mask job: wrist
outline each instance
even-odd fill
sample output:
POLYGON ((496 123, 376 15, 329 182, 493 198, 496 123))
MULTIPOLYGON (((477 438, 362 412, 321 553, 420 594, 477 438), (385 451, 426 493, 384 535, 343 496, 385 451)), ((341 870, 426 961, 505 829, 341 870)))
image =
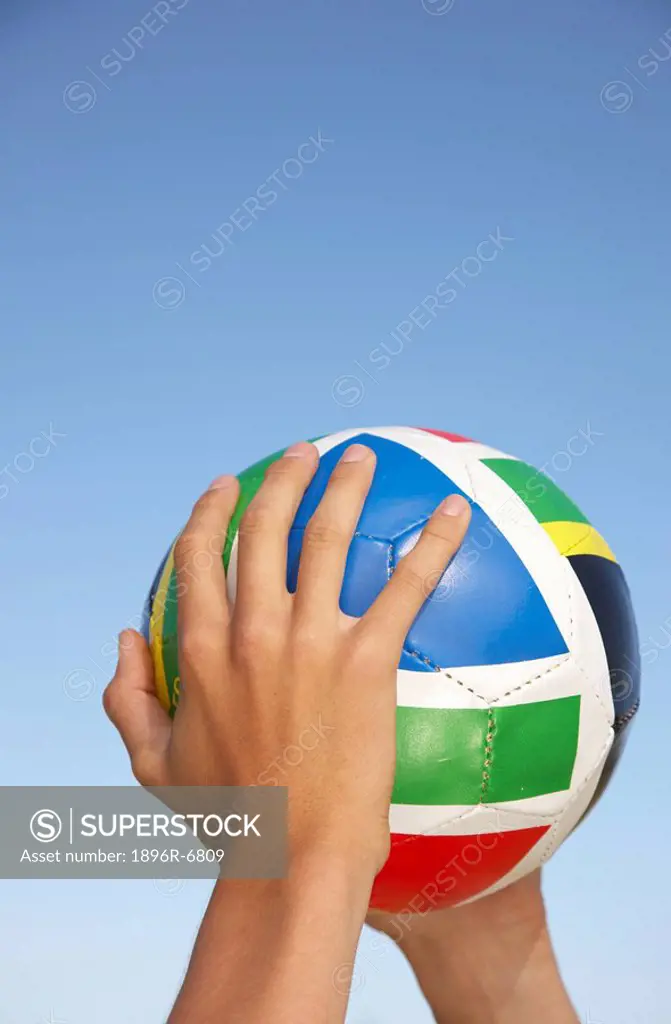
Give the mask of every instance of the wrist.
POLYGON ((342 917, 343 908, 360 930, 365 917, 375 876, 375 870, 370 860, 357 857, 325 843, 310 842, 305 844, 290 844, 283 877, 270 879, 219 879, 214 887, 213 901, 217 907, 223 903, 230 905, 240 894, 247 909, 256 905, 266 911, 271 907, 284 928, 291 930, 294 924, 306 914, 315 918, 326 912, 327 917, 332 906, 342 917))
POLYGON ((449 945, 430 935, 408 933, 399 943, 415 972, 420 986, 433 1011, 438 1024, 535 1024, 540 1019, 546 1024, 576 1024, 577 1020, 560 975, 545 922, 533 933, 503 936, 497 934, 496 924, 492 922, 491 934, 479 934, 477 945, 469 945, 467 934, 460 941, 455 938, 449 945))
POLYGON ((353 881, 357 879, 370 890, 376 877, 388 858, 390 849, 390 839, 387 819, 384 828, 372 831, 369 823, 358 827, 356 822, 339 820, 322 822, 317 826, 306 827, 297 823, 290 823, 288 847, 288 866, 308 870, 313 863, 320 863, 334 873, 353 881))
POLYGON ((332 890, 349 894, 349 899, 357 905, 362 904, 364 915, 367 909, 373 884, 378 870, 376 857, 351 847, 346 850, 341 844, 312 838, 309 842, 291 845, 288 853, 286 877, 283 881, 288 890, 299 889, 308 892, 330 886, 332 890))

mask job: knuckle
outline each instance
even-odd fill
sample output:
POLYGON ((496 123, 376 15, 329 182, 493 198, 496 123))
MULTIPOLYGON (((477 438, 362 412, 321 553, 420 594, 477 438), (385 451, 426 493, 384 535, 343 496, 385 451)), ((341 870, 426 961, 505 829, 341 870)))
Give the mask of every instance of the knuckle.
POLYGON ((264 618, 252 616, 237 624, 234 638, 234 649, 237 655, 247 664, 257 661, 260 656, 265 656, 269 654, 277 655, 281 649, 283 640, 282 631, 274 621, 264 618))
POLYGON ((194 505, 192 511, 192 515, 196 517, 202 516, 204 512, 207 513, 221 504, 221 500, 222 490, 213 489, 203 493, 197 500, 194 505))
POLYGON ((443 544, 450 541, 453 533, 449 526, 449 519, 447 525, 443 522, 437 521, 433 517, 423 526, 421 536, 417 546, 421 543, 423 538, 430 538, 443 544))
POLYGON ((180 653, 185 665, 195 669, 202 668, 203 659, 207 658, 209 654, 217 649, 221 639, 219 631, 202 625, 187 629, 180 638, 180 653))
POLYGON ((392 577, 396 589, 404 592, 413 597, 421 596, 425 594, 426 590, 426 583, 425 576, 417 570, 413 564, 401 562, 392 577))
POLYGON ((358 494, 363 487, 367 476, 366 471, 368 467, 365 462, 339 462, 331 471, 328 482, 327 493, 350 494, 358 494))
POLYGON ((465 524, 462 523, 454 524, 450 521, 437 523, 430 519, 428 524, 423 528, 421 537, 418 546, 422 543, 422 539, 425 538, 425 546, 427 541, 439 546, 445 554, 458 546, 465 532, 465 524))
POLYGON ((308 619, 296 622, 292 632, 292 648, 298 658, 303 658, 307 655, 318 654, 327 657, 332 653, 334 638, 324 622, 313 616, 308 619))
POLYGON ((119 702, 119 696, 118 687, 113 679, 107 686, 103 692, 102 700, 104 709, 108 717, 113 721, 116 719, 119 702))
POLYGON ((292 458, 279 458, 268 466, 265 473, 265 478, 268 479, 276 477, 293 476, 300 475, 303 460, 292 458))
POLYGON ((310 523, 305 532, 303 546, 313 551, 319 551, 333 547, 340 547, 346 538, 341 528, 334 524, 318 519, 310 523))
POLYGON ((264 532, 276 525, 276 519, 270 506, 265 504, 252 502, 244 514, 240 523, 239 532, 241 536, 251 537, 264 532))
POLYGON ((422 577, 423 583, 423 591, 427 597, 432 594, 437 588, 441 587, 441 592, 449 585, 442 580, 445 573, 445 567, 441 566, 427 570, 422 577))
POLYGON ((332 489, 336 486, 345 482, 351 482, 352 477, 356 472, 357 468, 360 467, 360 463, 344 463, 340 460, 332 470, 329 477, 328 487, 332 489))
POLYGON ((141 750, 131 754, 131 769, 136 780, 143 786, 159 786, 162 781, 160 767, 156 756, 153 752, 145 750, 141 750))
POLYGON ((174 551, 174 558, 175 564, 178 570, 183 568, 195 560, 201 551, 205 549, 202 537, 199 532, 192 528, 187 527, 177 540, 174 551))
POLYGON ((354 663, 359 670, 369 671, 374 674, 379 674, 381 659, 389 651, 389 645, 386 639, 383 645, 378 634, 371 631, 363 630, 352 646, 351 656, 354 663))

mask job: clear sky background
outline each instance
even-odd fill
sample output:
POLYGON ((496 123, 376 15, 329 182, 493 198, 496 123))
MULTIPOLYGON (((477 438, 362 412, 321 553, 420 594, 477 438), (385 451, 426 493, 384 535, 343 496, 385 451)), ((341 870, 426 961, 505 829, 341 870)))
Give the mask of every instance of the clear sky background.
MULTIPOLYGON (((667 789, 671 604, 669 581, 669 291, 671 59, 671 10, 660 0, 593 0, 547 4, 518 0, 373 0, 362 3, 172 0, 172 17, 137 0, 100 5, 78 0, 5 0, 0 12, 1 260, 0 546, 2 551, 0 678, 0 780, 5 783, 114 784, 130 780, 124 751, 101 711, 100 694, 113 669, 114 636, 137 618, 157 563, 199 492, 220 472, 234 471, 292 440, 351 426, 393 423, 423 424, 475 436, 548 469, 610 541, 629 577, 647 656, 643 704, 623 763, 606 799, 546 870, 546 890, 561 966, 584 1023, 659 1024, 668 1020, 669 827, 667 789), (458 297, 400 346, 388 334, 456 268, 458 297), (460 265, 497 230, 507 239, 489 263, 460 265), (594 441, 579 459, 560 455, 580 429, 594 441), (203 248, 220 227, 229 244, 207 266, 203 248), (236 211, 260 190, 265 197, 252 222, 236 211), (370 355, 384 340, 395 354, 382 369, 370 355), (321 129, 321 151, 301 149, 321 129)), ((8 1024, 147 1024, 165 1019, 210 887, 193 881, 166 894, 149 882, 0 882, 0 1019, 8 1024)), ((431 1017, 394 948, 363 937, 350 1024, 425 1024, 431 1017)))

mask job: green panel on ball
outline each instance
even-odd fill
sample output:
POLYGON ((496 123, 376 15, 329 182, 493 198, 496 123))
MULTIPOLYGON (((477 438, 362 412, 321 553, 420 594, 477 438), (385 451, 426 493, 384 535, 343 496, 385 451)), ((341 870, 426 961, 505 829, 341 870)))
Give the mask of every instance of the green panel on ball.
POLYGON ((492 761, 485 797, 486 802, 502 802, 507 800, 528 798, 569 789, 578 745, 581 697, 576 695, 554 700, 540 701, 523 705, 500 707, 493 712, 495 725, 492 761))
POLYGON ((527 507, 539 523, 556 522, 588 523, 587 519, 571 499, 547 476, 527 463, 515 459, 495 458, 486 458, 481 462, 505 481, 527 507))
POLYGON ((163 634, 162 653, 165 679, 169 696, 171 712, 174 713, 179 697, 180 680, 177 641, 177 580, 176 573, 173 567, 168 584, 166 595, 163 625, 163 634))
POLYGON ((456 709, 401 707, 397 708, 397 760, 393 799, 395 804, 440 805, 506 802, 569 789, 577 749, 580 714, 580 695, 558 699, 511 706, 476 709, 456 709))

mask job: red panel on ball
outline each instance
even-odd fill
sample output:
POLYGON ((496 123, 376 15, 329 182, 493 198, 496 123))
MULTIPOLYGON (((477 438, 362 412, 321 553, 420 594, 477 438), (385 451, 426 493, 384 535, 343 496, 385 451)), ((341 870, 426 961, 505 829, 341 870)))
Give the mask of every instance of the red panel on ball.
POLYGON ((497 833, 449 836, 391 834, 391 855, 374 882, 370 904, 372 908, 394 912, 406 909, 416 914, 454 905, 477 895, 501 879, 526 855, 548 830, 548 825, 497 833))
POLYGON ((472 442, 473 439, 452 433, 442 431, 424 427, 417 428, 434 435, 442 437, 453 442, 472 442))

